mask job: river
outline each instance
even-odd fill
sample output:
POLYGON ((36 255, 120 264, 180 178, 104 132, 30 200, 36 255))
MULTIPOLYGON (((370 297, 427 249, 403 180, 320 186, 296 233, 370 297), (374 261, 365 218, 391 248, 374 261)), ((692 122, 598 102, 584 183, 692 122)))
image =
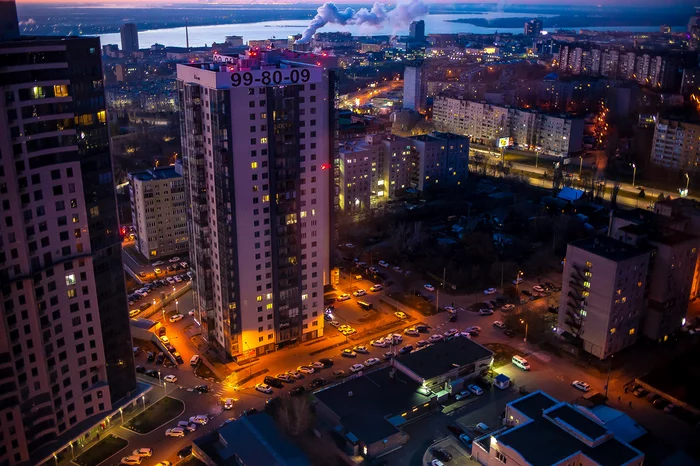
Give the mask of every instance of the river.
MULTIPOLYGON (((286 37, 300 33, 306 28, 307 22, 303 20, 283 20, 252 23, 221 25, 199 26, 189 28, 189 41, 191 47, 210 45, 214 42, 222 43, 227 35, 241 35, 244 41, 286 37)), ((522 33, 523 28, 502 28, 498 29, 475 26, 470 24, 447 22, 461 18, 483 18, 490 19, 526 16, 522 13, 500 13, 492 12, 481 14, 468 13, 450 14, 429 14, 424 17, 426 34, 437 33, 493 33, 497 31, 503 32, 522 33)), ((139 32, 139 44, 144 48, 156 43, 168 46, 186 46, 185 27, 149 30, 139 32)), ((379 27, 343 26, 330 24, 319 30, 323 32, 347 31, 355 35, 408 35, 408 26, 398 28, 387 23, 379 27)), ((632 26, 623 28, 615 27, 593 27, 585 29, 602 31, 619 30, 634 32, 645 32, 658 31, 658 26, 632 26)), ((120 44, 120 33, 100 34, 102 44, 120 44)), ((544 18, 546 27, 546 18, 554 15, 530 13, 528 16, 544 18)))

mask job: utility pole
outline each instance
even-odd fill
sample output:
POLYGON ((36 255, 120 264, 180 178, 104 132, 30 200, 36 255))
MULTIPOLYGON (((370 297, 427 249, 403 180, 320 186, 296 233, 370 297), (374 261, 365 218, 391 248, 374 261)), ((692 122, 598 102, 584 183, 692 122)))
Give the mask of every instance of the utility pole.
POLYGON ((614 355, 611 355, 609 360, 608 369, 607 380, 605 386, 605 397, 607 400, 608 395, 609 383, 610 383, 611 371, 612 360, 614 355))

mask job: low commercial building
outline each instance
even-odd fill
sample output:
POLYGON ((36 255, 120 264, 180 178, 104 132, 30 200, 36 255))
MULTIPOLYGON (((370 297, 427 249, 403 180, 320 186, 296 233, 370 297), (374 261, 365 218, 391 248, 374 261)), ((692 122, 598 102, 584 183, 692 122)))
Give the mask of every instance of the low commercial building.
POLYGON ((326 388, 315 393, 316 411, 319 417, 333 428, 346 442, 350 454, 373 458, 385 455, 402 447, 408 441, 408 436, 401 429, 405 426, 429 414, 437 407, 436 396, 419 383, 392 367, 382 369, 363 374, 352 376, 343 383, 326 388))
POLYGON ((188 252, 188 241, 184 184, 180 165, 157 168, 129 174, 129 183, 133 224, 136 234, 136 248, 142 255, 150 260, 154 260, 166 256, 171 256, 188 252))
POLYGON ((590 411, 582 407, 559 401, 540 390, 507 404, 505 412, 505 427, 489 435, 474 440, 472 450, 473 457, 484 466, 500 466, 504 464, 542 466, 556 465, 583 464, 594 466, 642 466, 645 457, 643 453, 617 437, 590 411))
POLYGON ((648 246, 634 246, 606 236, 599 236, 578 241, 568 245, 563 273, 557 331, 562 338, 598 358, 603 359, 635 343, 640 332, 646 308, 645 296, 654 249, 648 246))
POLYGON ((193 456, 208 466, 249 465, 303 466, 314 464, 303 451, 288 440, 277 427, 272 417, 265 413, 260 413, 248 416, 244 416, 194 440, 192 447, 193 456))
POLYGON ((392 365, 416 382, 436 393, 444 390, 449 382, 461 379, 467 381, 477 377, 488 370, 493 361, 493 352, 485 347, 468 338, 459 337, 439 342, 395 359, 392 365))

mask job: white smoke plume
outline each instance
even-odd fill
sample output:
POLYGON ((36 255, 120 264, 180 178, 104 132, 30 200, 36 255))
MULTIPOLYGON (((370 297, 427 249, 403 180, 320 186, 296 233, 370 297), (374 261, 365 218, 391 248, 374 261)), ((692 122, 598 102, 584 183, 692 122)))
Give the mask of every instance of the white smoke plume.
POLYGON ((396 26, 404 26, 419 17, 427 14, 428 6, 421 0, 398 0, 395 7, 391 9, 384 4, 378 2, 373 5, 371 9, 362 8, 357 11, 348 7, 341 11, 333 2, 327 2, 317 9, 317 14, 303 33, 297 43, 309 43, 316 32, 328 23, 343 25, 364 25, 377 26, 387 21, 396 26))

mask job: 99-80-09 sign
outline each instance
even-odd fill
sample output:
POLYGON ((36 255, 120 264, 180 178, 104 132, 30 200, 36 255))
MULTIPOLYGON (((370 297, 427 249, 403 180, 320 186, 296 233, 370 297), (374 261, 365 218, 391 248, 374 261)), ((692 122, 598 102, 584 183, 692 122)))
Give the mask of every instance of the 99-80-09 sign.
POLYGON ((231 84, 233 88, 244 87, 262 87, 284 85, 315 83, 320 82, 322 69, 309 68, 280 68, 282 69, 244 71, 231 73, 231 84))

